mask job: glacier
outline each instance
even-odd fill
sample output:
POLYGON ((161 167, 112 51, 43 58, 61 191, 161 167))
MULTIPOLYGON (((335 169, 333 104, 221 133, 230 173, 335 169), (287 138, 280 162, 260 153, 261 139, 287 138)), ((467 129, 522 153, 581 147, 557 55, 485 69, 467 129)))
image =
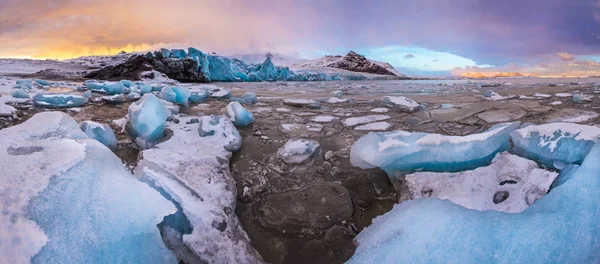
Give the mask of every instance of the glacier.
POLYGON ((0 234, 0 255, 4 263, 177 263, 177 259, 166 247, 156 226, 166 216, 175 212, 176 208, 156 191, 136 179, 110 150, 95 140, 89 139, 72 118, 62 112, 45 112, 37 114, 22 124, 0 130, 0 165, 2 169, 0 176, 0 234))
POLYGON ((489 164, 498 152, 507 151, 510 147, 509 140, 511 132, 519 127, 519 122, 497 124, 485 132, 466 136, 451 136, 418 132, 414 133, 404 131, 384 132, 371 132, 357 140, 351 148, 350 159, 352 165, 365 169, 378 167, 383 169, 392 179, 396 179, 396 173, 408 173, 418 171, 449 172, 455 172, 473 169, 489 164))
POLYGON ((90 138, 98 141, 104 145, 114 150, 117 148, 117 140, 114 132, 109 125, 105 124, 101 124, 96 122, 87 120, 80 123, 80 127, 83 132, 87 134, 90 138))
POLYGON ((600 128, 594 126, 590 126, 568 123, 549 123, 551 124, 534 125, 530 124, 516 130, 511 133, 511 138, 514 145, 512 152, 523 157, 535 160, 548 167, 560 169, 563 164, 580 164, 584 159, 600 136, 600 128))
POLYGON ((145 148, 157 142, 164 137, 164 133, 166 125, 166 121, 170 114, 170 110, 158 98, 152 94, 146 94, 139 100, 131 104, 128 109, 128 117, 130 124, 130 134, 133 136, 140 147, 145 148))
POLYGON ((600 197, 597 192, 600 187, 600 144, 595 143, 581 165, 571 177, 521 213, 513 214, 491 211, 480 211, 470 210, 449 201, 432 198, 426 198, 408 201, 395 205, 391 211, 374 219, 373 224, 362 231, 355 239, 358 246, 353 256, 347 263, 591 263, 600 262, 600 226, 597 222, 600 214, 600 197))
POLYGON ((230 118, 234 125, 240 127, 246 126, 254 122, 254 119, 252 113, 247 110, 238 102, 235 102, 235 101, 228 104, 225 110, 225 115, 230 118))

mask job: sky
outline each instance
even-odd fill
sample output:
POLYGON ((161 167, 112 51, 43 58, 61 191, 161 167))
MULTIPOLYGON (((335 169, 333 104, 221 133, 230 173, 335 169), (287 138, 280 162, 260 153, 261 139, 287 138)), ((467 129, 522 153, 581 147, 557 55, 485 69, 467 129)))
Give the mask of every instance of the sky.
POLYGON ((388 62, 407 75, 434 76, 481 74, 493 75, 507 72, 541 76, 577 76, 600 75, 600 0, 377 0, 369 1, 347 0, 229 0, 213 1, 189 0, 0 0, 0 57, 47 59, 63 59, 87 55, 108 55, 122 51, 146 51, 161 48, 185 48, 192 46, 204 51, 227 55, 272 52, 294 57, 311 59, 328 54, 344 54, 352 49, 372 59, 388 62))

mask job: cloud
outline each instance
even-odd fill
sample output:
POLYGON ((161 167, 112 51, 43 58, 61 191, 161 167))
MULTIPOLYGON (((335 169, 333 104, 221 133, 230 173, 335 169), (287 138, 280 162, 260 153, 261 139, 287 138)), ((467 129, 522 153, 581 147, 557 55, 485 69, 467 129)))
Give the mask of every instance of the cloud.
POLYGON ((457 76, 464 76, 468 77, 477 76, 490 76, 506 74, 510 73, 514 75, 548 77, 563 77, 561 76, 576 77, 600 76, 600 62, 593 60, 576 60, 574 59, 570 61, 560 60, 550 60, 534 64, 518 64, 512 63, 497 67, 479 68, 481 67, 458 67, 452 70, 452 75, 457 76))
POLYGON ((558 54, 557 52, 557 56, 561 59, 559 60, 566 61, 572 61, 574 60, 574 56, 573 55, 566 52, 559 52, 558 54))
POLYGON ((406 54, 408 55, 404 56, 404 59, 412 59, 416 57, 412 54, 406 54))

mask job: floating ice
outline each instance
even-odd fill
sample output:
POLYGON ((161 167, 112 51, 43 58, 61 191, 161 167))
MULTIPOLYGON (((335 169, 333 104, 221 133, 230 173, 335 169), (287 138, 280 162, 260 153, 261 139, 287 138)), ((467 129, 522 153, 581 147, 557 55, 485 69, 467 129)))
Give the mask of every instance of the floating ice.
POLYGON ((541 98, 550 98, 553 96, 549 94, 537 93, 535 93, 531 96, 541 98))
POLYGON ((387 105, 395 107, 401 110, 409 112, 413 112, 420 109, 424 107, 424 106, 409 98, 402 96, 385 96, 383 97, 382 98, 382 102, 387 105))
POLYGON ((556 93, 555 96, 558 97, 570 97, 573 95, 570 93, 556 93))
POLYGON ((175 212, 175 207, 157 192, 136 179, 110 150, 95 140, 91 140, 80 129, 73 119, 66 114, 58 112, 46 112, 37 114, 22 124, 0 130, 0 166, 3 170, 0 174, 0 229, 0 262, 9 263, 178 263, 175 257, 165 246, 156 225, 166 216, 175 212))
POLYGON ((81 95, 71 94, 63 94, 59 93, 55 94, 50 94, 38 93, 33 97, 33 101, 35 105, 45 107, 75 107, 84 105, 89 99, 81 95))
POLYGON ((320 146, 318 142, 313 140, 299 139, 289 139, 283 147, 279 149, 278 153, 283 161, 289 164, 298 164, 302 163, 306 161, 313 156, 318 154, 320 150, 320 146))
POLYGON ((547 120, 552 123, 556 122, 577 123, 585 123, 598 118, 599 114, 595 112, 591 111, 587 111, 578 109, 563 109, 554 112, 547 116, 547 120))
POLYGON ((483 94, 484 98, 485 99, 493 101, 504 100, 509 99, 512 97, 508 97, 502 96, 490 90, 488 90, 483 94))
POLYGON ((344 125, 348 127, 364 124, 371 123, 373 122, 386 120, 390 118, 390 116, 386 115, 367 115, 369 116, 354 117, 345 119, 343 122, 344 125))
POLYGON ((578 164, 582 162, 597 140, 600 135, 600 128, 593 126, 589 126, 566 123, 550 123, 552 124, 534 125, 530 125, 515 131, 511 133, 511 138, 514 145, 512 152, 520 156, 535 160, 548 167, 555 167, 555 162, 560 162, 566 164, 578 164))
POLYGON ((46 80, 39 79, 35 79, 34 82, 39 85, 43 86, 47 86, 51 84, 52 83, 46 80))
POLYGON ((174 103, 184 106, 188 106, 188 100, 190 96, 190 92, 188 88, 184 87, 175 86, 173 87, 166 87, 162 89, 161 94, 162 99, 174 103))
POLYGON ((89 137, 98 141, 108 147, 112 149, 117 149, 117 140, 115 135, 113 131, 109 125, 99 123, 91 121, 84 121, 80 123, 80 127, 89 137))
POLYGON ((190 94, 189 101, 195 103, 201 103, 205 101, 210 95, 211 94, 209 88, 203 87, 194 87, 190 89, 190 94))
POLYGON ((122 83, 124 87, 129 88, 131 88, 133 84, 133 82, 129 80, 121 80, 120 82, 122 83))
POLYGON ((435 197, 441 199, 446 199, 467 208, 481 211, 490 210, 512 213, 519 213, 547 193, 558 173, 547 171, 539 168, 535 162, 504 152, 497 154, 489 166, 482 167, 472 170, 453 173, 425 172, 417 172, 406 176, 407 185, 412 199, 427 197, 435 197))
POLYGON ((152 86, 148 85, 140 85, 139 84, 138 89, 140 93, 140 94, 144 95, 144 94, 152 92, 153 88, 152 86))
POLYGON ((234 124, 236 126, 241 127, 246 126, 254 122, 254 119, 252 113, 247 110, 238 102, 232 102, 227 105, 225 113, 227 117, 229 117, 234 124))
POLYGON ((89 90, 97 92, 101 92, 103 93, 105 92, 104 88, 104 84, 103 83, 93 82, 86 82, 88 83, 84 83, 84 84, 89 90))
POLYGON ((412 133, 404 131, 382 132, 372 132, 360 138, 351 148, 350 159, 352 165, 364 168, 370 168, 379 167, 386 171, 390 177, 394 177, 396 172, 432 171, 437 172, 454 172, 466 170, 488 165, 498 152, 506 151, 510 147, 509 140, 509 133, 519 127, 519 122, 494 125, 487 132, 465 136, 453 136, 425 133, 412 133))
POLYGON ((550 192, 521 213, 511 214, 492 211, 473 211, 447 201, 429 198, 407 201, 395 206, 391 211, 373 220, 373 224, 365 229, 356 237, 357 249, 348 263, 597 263, 600 259, 600 227, 597 216, 600 215, 600 197, 597 192, 600 187, 600 144, 596 144, 585 159, 582 165, 571 178, 550 192))
POLYGON ((444 103, 443 105, 442 103, 440 108, 445 109, 449 109, 457 107, 453 104, 448 103, 444 103))
POLYGON ((117 95, 107 96, 103 96, 102 99, 109 103, 114 104, 120 104, 124 102, 124 95, 122 94, 115 94, 117 95))
POLYGON ((91 91, 87 90, 89 91, 85 91, 82 95, 84 97, 89 99, 93 96, 92 95, 91 91))
POLYGON ((560 101, 554 101, 548 104, 555 106, 560 105, 563 103, 560 101))
POLYGON ((389 123, 387 122, 376 122, 372 123, 370 123, 363 125, 357 126, 353 129, 355 130, 362 131, 385 131, 391 128, 393 126, 389 123))
POLYGON ((109 95, 121 94, 125 92, 125 86, 120 82, 107 82, 103 84, 103 88, 106 94, 109 95))
POLYGON ((233 123, 227 118, 223 116, 215 115, 209 116, 202 116, 199 121, 199 125, 198 132, 201 137, 208 137, 218 142, 222 142, 223 147, 225 150, 234 152, 238 150, 241 146, 241 137, 238 131, 235 127, 233 123))
POLYGON ((253 104, 257 103, 258 101, 256 94, 252 92, 246 92, 242 95, 242 99, 245 100, 246 103, 253 104))
POLYGON ((131 125, 131 135, 133 136, 140 147, 147 147, 163 138, 166 124, 166 120, 169 115, 169 111, 161 101, 152 94, 146 94, 139 100, 131 104, 128 109, 128 118, 131 125))
POLYGON ((217 87, 213 87, 215 88, 211 89, 211 93, 210 97, 222 99, 228 99, 232 96, 230 91, 223 88, 217 87))
POLYGON ((21 89, 13 89, 11 92, 11 96, 17 98, 29 98, 29 95, 25 90, 21 89))

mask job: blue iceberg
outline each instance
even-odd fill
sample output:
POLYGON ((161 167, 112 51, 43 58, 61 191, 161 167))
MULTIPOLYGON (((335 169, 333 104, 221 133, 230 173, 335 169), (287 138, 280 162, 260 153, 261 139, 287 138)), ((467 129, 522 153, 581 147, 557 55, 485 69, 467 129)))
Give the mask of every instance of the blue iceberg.
POLYGON ((183 58, 187 57, 187 54, 185 50, 181 49, 173 49, 172 48, 171 53, 174 58, 183 58))
POLYGON ((166 87, 162 89, 161 94, 161 98, 167 101, 178 104, 184 106, 188 106, 188 100, 190 96, 190 92, 188 88, 184 87, 175 86, 173 87, 166 87))
POLYGON ((258 100, 256 94, 252 92, 245 92, 242 96, 242 98, 246 103, 250 104, 254 104, 258 102, 258 100))
POLYGON ((105 92, 104 89, 104 85, 103 83, 95 82, 87 82, 89 83, 84 83, 84 84, 89 90, 97 92, 105 92))
POLYGON ((82 121, 80 125, 81 130, 89 136, 89 137, 98 141, 104 145, 112 149, 117 149, 117 140, 115 135, 113 131, 109 125, 105 124, 101 124, 96 122, 90 121, 82 121))
POLYGON ((167 49, 163 48, 160 49, 160 50, 163 58, 167 58, 171 57, 171 51, 167 49))
POLYGON ((108 95, 112 95, 121 94, 125 92, 125 86, 120 82, 107 82, 103 84, 103 88, 106 94, 108 95))
POLYGON ((204 59, 206 56, 206 54, 199 50, 195 48, 191 47, 189 47, 187 56, 193 58, 197 57, 201 59, 204 59))
POLYGON ((164 132, 166 125, 166 121, 170 113, 169 109, 155 96, 152 94, 146 94, 139 100, 130 105, 128 109, 128 115, 131 128, 130 132, 140 147, 148 147, 157 142, 164 137, 164 132))
POLYGON ((206 87, 194 87, 190 89, 190 94, 189 101, 195 103, 200 103, 205 101, 210 95, 210 89, 206 87))
POLYGON ((373 224, 365 229, 356 237, 357 249, 348 263, 596 263, 600 262, 600 226, 598 218, 600 214, 600 197, 597 192, 600 186, 600 144, 595 144, 577 171, 565 182, 534 203, 521 213, 513 214, 490 211, 472 211, 447 201, 429 198, 407 201, 397 204, 390 212, 374 219, 373 224))
POLYGON ((49 94, 39 93, 33 97, 33 101, 36 106, 47 107, 51 108, 68 107, 75 107, 84 105, 89 99, 81 95, 73 94, 53 93, 49 94))
POLYGON ((16 83, 15 88, 28 89, 32 89, 33 85, 32 80, 28 79, 19 79, 21 80, 17 80, 16 83))
POLYGON ((593 126, 589 126, 570 123, 549 123, 551 124, 533 125, 526 126, 511 133, 511 138, 514 145, 512 151, 514 154, 534 160, 548 167, 561 169, 562 166, 569 164, 580 164, 588 154, 600 135, 600 128, 593 126))
POLYGON ((29 95, 25 90, 21 89, 13 89, 11 92, 11 96, 17 98, 29 98, 29 95))
POLYGON ((133 82, 129 80, 121 80, 120 82, 127 88, 131 88, 133 84, 133 82))
POLYGON ((418 171, 449 172, 455 172, 473 169, 490 164, 497 153, 508 150, 510 146, 509 140, 511 132, 519 127, 519 122, 494 125, 487 132, 466 136, 450 136, 426 133, 413 133, 404 131, 384 132, 372 132, 358 139, 351 149, 350 158, 351 164, 365 169, 379 167, 386 171, 391 178, 395 178, 396 172, 407 173, 418 171))
POLYGON ((137 87, 139 91, 142 95, 148 93, 152 92, 153 91, 153 87, 149 85, 138 85, 137 87))
POLYGON ((39 85, 43 86, 47 86, 51 84, 51 82, 46 80, 39 79, 35 79, 34 82, 39 85))
POLYGON ((234 125, 240 127, 246 126, 254 122, 254 119, 252 113, 247 110, 238 102, 232 102, 227 105, 226 110, 226 116, 230 118, 234 125))

